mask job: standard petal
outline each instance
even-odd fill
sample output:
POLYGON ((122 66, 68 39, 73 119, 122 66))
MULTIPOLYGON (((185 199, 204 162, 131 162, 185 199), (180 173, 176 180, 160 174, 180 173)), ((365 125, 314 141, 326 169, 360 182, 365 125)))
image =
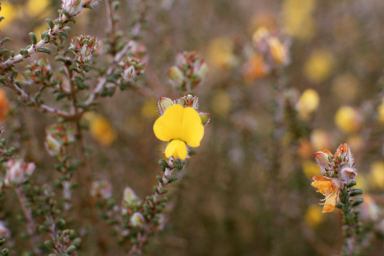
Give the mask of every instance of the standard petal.
POLYGON ((184 108, 179 105, 175 105, 168 107, 163 116, 159 117, 156 121, 153 127, 154 132, 156 137, 160 140, 165 141, 170 141, 173 139, 177 139, 181 137, 182 127, 181 125, 182 123, 184 112, 184 108))
POLYGON ((169 159, 172 155, 175 159, 178 158, 179 158, 184 161, 187 155, 187 150, 186 145, 183 141, 177 140, 172 140, 168 145, 166 148, 165 152, 165 156, 169 159))
POLYGON ((200 142, 204 135, 204 128, 201 122, 201 118, 196 110, 190 107, 186 107, 184 111, 184 116, 182 122, 182 136, 179 138, 184 141, 188 144, 188 145, 192 147, 196 147, 200 146, 200 142))

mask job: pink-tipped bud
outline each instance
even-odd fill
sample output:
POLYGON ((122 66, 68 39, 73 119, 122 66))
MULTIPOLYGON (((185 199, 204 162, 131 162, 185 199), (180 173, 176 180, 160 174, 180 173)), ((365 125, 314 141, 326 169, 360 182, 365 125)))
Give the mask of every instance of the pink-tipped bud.
POLYGON ((340 177, 341 181, 346 184, 349 184, 350 182, 350 181, 354 180, 357 175, 357 173, 355 169, 348 167, 343 167, 341 170, 340 177))
POLYGON ((27 181, 32 174, 35 169, 35 164, 33 163, 26 163, 21 159, 13 160, 15 159, 11 159, 7 162, 8 168, 4 181, 4 182, 6 186, 17 186, 27 181))
POLYGON ((112 188, 111 184, 107 181, 94 181, 92 184, 91 190, 91 194, 92 196, 97 198, 98 199, 105 200, 111 197, 112 195, 112 188))
POLYGON ((62 9, 67 12, 70 16, 75 16, 79 14, 83 8, 83 4, 82 0, 62 0, 62 9))
POLYGON ((208 113, 199 113, 199 115, 202 121, 203 126, 204 126, 210 123, 210 114, 208 113))
POLYGON ((133 204, 137 202, 138 200, 138 198, 134 191, 128 186, 124 189, 123 196, 123 201, 124 203, 133 204))
POLYGON ((160 112, 161 115, 163 115, 167 108, 173 105, 174 105, 174 103, 171 99, 164 97, 160 97, 159 101, 158 102, 158 108, 160 112))
POLYGON ((177 87, 181 87, 183 85, 184 81, 184 77, 183 73, 181 69, 175 66, 172 66, 168 71, 168 75, 170 79, 170 81, 173 85, 177 87))
MULTIPOLYGON (((328 155, 330 155, 326 152, 322 151, 319 151, 314 154, 316 161, 318 164, 322 173, 325 174, 328 168, 330 163, 328 155)), ((330 153, 329 150, 328 152, 330 153)))
POLYGON ((137 212, 133 214, 130 219, 130 224, 134 227, 139 227, 143 226, 144 222, 144 218, 142 214, 137 212))

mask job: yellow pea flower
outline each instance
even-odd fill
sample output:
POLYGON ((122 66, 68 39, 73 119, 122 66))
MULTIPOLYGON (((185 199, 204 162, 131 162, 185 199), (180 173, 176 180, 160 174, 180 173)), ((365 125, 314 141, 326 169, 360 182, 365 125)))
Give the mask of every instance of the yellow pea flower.
POLYGON ((324 217, 321 213, 319 209, 321 209, 321 206, 317 205, 310 205, 307 209, 305 213, 304 220, 306 224, 312 228, 315 228, 323 221, 324 217))
POLYGON ((318 108, 320 101, 320 97, 318 93, 315 90, 311 89, 306 89, 301 96, 296 105, 296 109, 298 110, 300 117, 304 120, 308 120, 311 116, 312 113, 318 108))
POLYGON ((50 5, 50 1, 48 0, 38 0, 40 1, 33 0, 29 0, 26 5, 27 5, 26 12, 32 17, 36 17, 40 15, 42 16, 48 13, 49 12, 42 13, 47 10, 48 6, 50 5))
POLYGON ((379 189, 384 189, 384 162, 382 161, 376 161, 372 163, 370 167, 370 181, 374 188, 379 189))
POLYGON ((116 133, 111 126, 111 125, 107 119, 97 114, 90 115, 92 115, 89 119, 89 129, 92 136, 96 140, 101 144, 105 146, 109 146, 110 145, 114 142, 117 137, 116 133))
POLYGON ((334 63, 334 58, 331 52, 330 52, 326 50, 315 50, 306 62, 304 68, 304 73, 308 80, 314 83, 320 83, 324 81, 330 76, 333 69, 334 63))
POLYGON ((348 106, 341 106, 337 111, 335 115, 335 122, 338 127, 344 132, 349 133, 355 132, 360 130, 362 123, 362 118, 359 112, 353 108, 348 106))
POLYGON ((153 128, 155 135, 159 140, 166 141, 170 141, 165 150, 165 156, 168 158, 173 157, 182 159, 180 160, 185 160, 188 154, 187 151, 187 145, 193 147, 199 147, 204 134, 204 130, 201 119, 197 111, 190 107, 183 108, 185 107, 177 104, 169 107, 165 110, 164 115, 158 118, 154 124, 153 128))
POLYGON ((1 5, 1 9, 0 16, 4 16, 4 19, 1 21, 0 26, 3 29, 7 28, 15 16, 16 10, 15 12, 15 7, 11 4, 7 2, 2 2, 1 5))

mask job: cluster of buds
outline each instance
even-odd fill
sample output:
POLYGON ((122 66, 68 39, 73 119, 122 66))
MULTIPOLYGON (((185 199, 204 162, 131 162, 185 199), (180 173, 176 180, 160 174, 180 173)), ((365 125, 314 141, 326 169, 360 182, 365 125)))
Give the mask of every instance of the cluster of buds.
POLYGON ((100 0, 62 0, 62 9, 71 17, 76 16, 81 12, 83 8, 88 6, 92 7, 100 2, 100 0))
POLYGON ((26 163, 21 159, 11 159, 6 162, 6 166, 7 170, 4 180, 4 184, 7 186, 17 186, 27 181, 32 174, 35 169, 35 164, 33 163, 26 163))
POLYGON ((280 39, 280 34, 276 33, 272 33, 265 28, 261 27, 253 34, 252 41, 256 51, 250 56, 248 60, 244 66, 243 73, 245 79, 248 80, 255 80, 253 79, 264 77, 277 68, 289 64, 290 58, 289 59, 288 41, 286 40, 284 41, 280 39))
POLYGON ((76 56, 76 60, 80 63, 84 63, 89 62, 92 58, 93 53, 98 49, 98 44, 99 40, 94 36, 87 36, 81 35, 77 37, 74 36, 70 39, 71 43, 69 49, 70 50, 74 52, 76 56))
MULTIPOLYGON (((190 107, 198 111, 199 101, 197 95, 193 96, 190 94, 187 95, 182 97, 178 99, 174 100, 164 97, 160 97, 159 101, 158 102, 158 108, 161 116, 162 115, 163 115, 167 108, 171 107, 170 106, 178 104, 184 107, 190 107)), ((203 125, 209 124, 210 120, 210 114, 201 112, 199 113, 198 113, 201 119, 203 125)))
POLYGON ((94 181, 92 184, 91 191, 91 195, 96 198, 100 200, 105 200, 109 199, 112 195, 112 187, 109 181, 94 181))
POLYGON ((318 164, 323 175, 330 178, 338 178, 342 184, 344 186, 348 185, 351 181, 355 179, 357 173, 354 167, 354 159, 347 144, 344 143, 340 145, 334 155, 328 150, 320 151, 315 153, 315 158, 318 164))
POLYGON ((119 64, 123 71, 122 73, 122 77, 123 81, 128 82, 134 82, 137 77, 138 76, 143 74, 144 73, 147 62, 148 61, 147 50, 145 46, 134 41, 131 41, 131 45, 132 45, 129 52, 128 52, 126 56, 124 56, 122 60, 119 64))
POLYGON ((69 144, 74 142, 75 140, 75 130, 73 127, 66 124, 54 124, 56 125, 51 125, 46 128, 46 130, 45 147, 49 154, 53 156, 61 156, 65 154, 65 149, 69 144))
POLYGON ((122 213, 123 215, 132 213, 132 207, 133 209, 136 205, 139 199, 133 190, 128 186, 124 189, 123 195, 122 208, 122 213))
POLYGON ((361 194, 363 192, 359 189, 350 190, 350 188, 356 184, 355 179, 357 175, 356 169, 354 167, 354 159, 347 144, 344 143, 339 146, 335 154, 332 154, 329 150, 320 151, 315 153, 315 158, 319 166, 323 176, 317 175, 312 177, 313 181, 311 185, 317 188, 319 192, 325 195, 323 212, 332 212, 334 209, 340 193, 340 202, 345 207, 344 212, 349 212, 351 207, 355 206, 361 203, 361 198, 351 203, 349 197, 361 194))
POLYGON ((38 60, 27 66, 28 71, 26 71, 23 75, 26 80, 32 80, 34 84, 42 84, 46 85, 50 83, 49 82, 52 76, 53 75, 51 66, 46 58, 41 58, 43 59, 38 60))
POLYGON ((178 53, 176 57, 176 65, 171 67, 168 71, 168 75, 170 79, 171 84, 180 90, 188 92, 192 90, 203 82, 206 76, 208 71, 208 67, 204 60, 200 58, 198 54, 194 51, 190 52, 178 53))

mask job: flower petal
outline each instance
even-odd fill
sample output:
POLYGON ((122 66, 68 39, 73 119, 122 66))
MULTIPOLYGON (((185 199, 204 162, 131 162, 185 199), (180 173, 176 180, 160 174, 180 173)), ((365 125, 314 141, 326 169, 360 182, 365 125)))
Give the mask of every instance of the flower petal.
POLYGON ((322 213, 333 212, 335 207, 336 202, 338 194, 338 190, 334 190, 326 195, 325 201, 322 213))
POLYGON ((173 105, 169 107, 168 107, 163 116, 159 117, 156 121, 153 128, 155 135, 159 140, 166 141, 170 141, 173 139, 179 139, 181 134, 181 123, 183 119, 184 112, 184 108, 182 106, 178 105, 173 105))
POLYGON ((178 158, 179 158, 184 161, 187 155, 187 149, 186 145, 183 141, 179 140, 172 140, 168 145, 166 148, 165 152, 165 156, 169 159, 172 155, 175 159, 178 158))
POLYGON ((190 107, 188 107, 184 109, 184 116, 182 122, 182 136, 179 138, 184 141, 188 144, 188 145, 192 147, 196 147, 200 146, 200 142, 204 135, 204 128, 201 122, 201 118, 196 110, 190 107))

